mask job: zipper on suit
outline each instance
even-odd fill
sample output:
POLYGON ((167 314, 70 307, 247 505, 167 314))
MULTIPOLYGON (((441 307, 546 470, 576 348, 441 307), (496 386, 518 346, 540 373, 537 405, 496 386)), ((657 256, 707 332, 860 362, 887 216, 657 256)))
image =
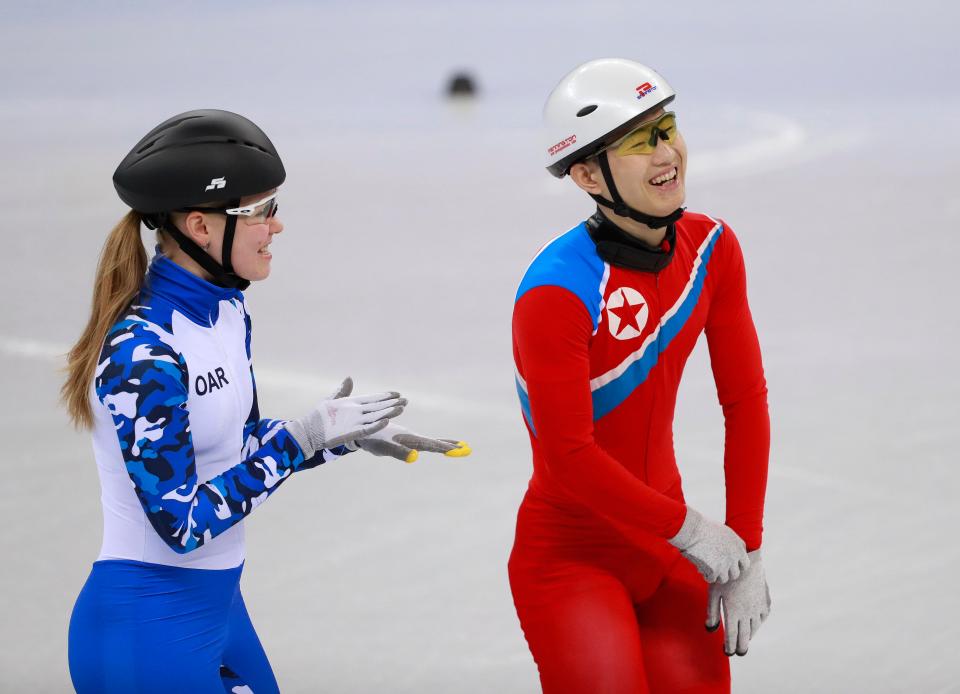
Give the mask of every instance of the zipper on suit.
MULTIPOLYGON (((212 321, 212 317, 208 313, 208 322, 214 334, 216 342, 219 347, 225 366, 233 368, 226 350, 220 337, 218 329, 212 321)), ((232 390, 234 394, 234 399, 236 403, 236 409, 239 414, 241 421, 246 422, 247 414, 242 412, 242 404, 239 393, 236 374, 231 374, 234 379, 232 390)), ((242 444, 242 432, 241 434, 241 446, 242 444)), ((241 426, 241 433, 243 429, 241 426)))

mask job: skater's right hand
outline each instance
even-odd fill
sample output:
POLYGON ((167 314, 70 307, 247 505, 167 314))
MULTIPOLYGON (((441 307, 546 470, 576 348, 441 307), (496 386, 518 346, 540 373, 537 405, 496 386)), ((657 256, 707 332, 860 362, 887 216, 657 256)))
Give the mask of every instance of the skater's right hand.
POLYGON ((744 541, 732 530, 725 525, 708 520, 688 505, 686 516, 679 532, 669 542, 680 550, 682 555, 696 566, 698 570, 708 583, 724 583, 738 578, 750 565, 744 541))
POLYGON ((770 593, 762 564, 761 553, 758 549, 747 554, 751 561, 749 568, 742 573, 739 578, 724 585, 714 584, 709 587, 707 617, 705 625, 709 631, 714 631, 719 627, 721 619, 721 605, 724 625, 724 650, 727 656, 735 655, 744 656, 747 652, 750 641, 770 613, 771 605, 770 593))
POLYGON ((395 392, 386 392, 370 395, 350 396, 353 386, 352 378, 347 377, 336 391, 318 405, 316 409, 304 417, 288 421, 285 426, 301 448, 305 459, 312 458, 318 450, 332 448, 379 431, 388 425, 389 420, 400 415, 408 401, 395 392))
POLYGON ((371 435, 346 445, 350 448, 360 448, 376 456, 389 456, 410 464, 417 460, 421 451, 437 453, 456 458, 469 456, 472 451, 467 442, 450 439, 441 439, 426 437, 415 433, 397 424, 391 422, 386 428, 371 435))

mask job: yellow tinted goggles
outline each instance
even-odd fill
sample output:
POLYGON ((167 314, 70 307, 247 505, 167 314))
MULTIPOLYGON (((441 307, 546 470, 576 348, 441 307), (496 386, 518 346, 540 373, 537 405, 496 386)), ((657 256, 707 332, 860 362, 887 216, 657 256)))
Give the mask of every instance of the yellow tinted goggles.
POLYGON ((676 116, 674 112, 666 112, 654 120, 643 124, 610 146, 620 156, 639 154, 650 154, 654 152, 660 139, 672 144, 676 139, 677 132, 676 121, 676 116))

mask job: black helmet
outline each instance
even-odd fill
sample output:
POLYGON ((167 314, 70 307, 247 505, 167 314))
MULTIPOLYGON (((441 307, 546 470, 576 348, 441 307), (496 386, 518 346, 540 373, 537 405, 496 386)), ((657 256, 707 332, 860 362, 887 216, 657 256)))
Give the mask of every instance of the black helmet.
POLYGON ((241 197, 277 188, 285 179, 285 169, 277 151, 265 133, 251 121, 235 113, 211 108, 186 112, 170 118, 154 128, 127 154, 115 171, 113 181, 120 198, 129 206, 143 215, 148 226, 162 228, 173 236, 182 249, 224 285, 245 288, 249 283, 233 273, 230 261, 236 217, 228 215, 224 238, 222 267, 171 223, 167 213, 194 206, 226 201, 228 207, 238 207, 241 197))

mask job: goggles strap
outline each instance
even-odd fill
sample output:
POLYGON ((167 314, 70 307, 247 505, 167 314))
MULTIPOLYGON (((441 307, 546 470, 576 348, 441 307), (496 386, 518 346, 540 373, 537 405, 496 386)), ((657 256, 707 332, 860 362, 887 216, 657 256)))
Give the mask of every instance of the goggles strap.
MULTIPOLYGON (((158 228, 168 233, 185 253, 211 275, 215 284, 227 288, 246 289, 250 283, 217 263, 213 258, 172 223, 167 213, 161 213, 145 218, 148 228, 158 228)), ((226 247, 226 235, 224 244, 226 247)))
POLYGON ((605 150, 598 156, 598 161, 602 174, 614 201, 609 201, 599 195, 589 194, 597 203, 611 209, 615 214, 629 218, 652 228, 661 228, 677 222, 684 212, 684 208, 679 208, 667 216, 653 216, 630 207, 626 204, 620 195, 615 183, 609 164, 607 151, 605 150))

